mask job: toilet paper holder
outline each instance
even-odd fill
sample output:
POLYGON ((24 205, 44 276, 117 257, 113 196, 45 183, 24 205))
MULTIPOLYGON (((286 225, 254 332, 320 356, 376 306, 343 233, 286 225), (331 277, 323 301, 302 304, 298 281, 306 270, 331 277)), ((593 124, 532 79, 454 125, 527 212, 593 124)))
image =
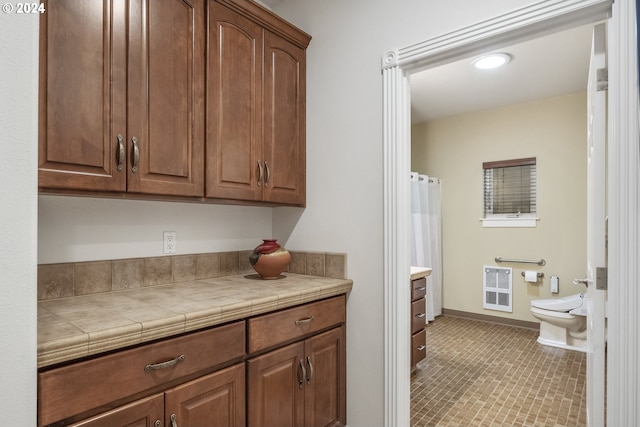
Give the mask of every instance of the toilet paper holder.
MULTIPOLYGON (((539 279, 544 277, 544 273, 542 272, 537 272, 537 278, 539 278, 539 279)), ((523 271, 522 270, 521 274, 524 278, 525 275, 525 272, 523 271)))

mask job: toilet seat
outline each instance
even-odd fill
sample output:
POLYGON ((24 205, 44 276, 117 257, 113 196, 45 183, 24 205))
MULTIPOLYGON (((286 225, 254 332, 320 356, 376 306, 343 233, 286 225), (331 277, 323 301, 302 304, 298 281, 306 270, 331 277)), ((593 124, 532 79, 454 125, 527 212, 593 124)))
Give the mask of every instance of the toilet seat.
POLYGON ((537 314, 546 316, 564 319, 571 319, 575 317, 576 316, 567 312, 554 311, 550 310, 542 309, 535 307, 531 307, 530 309, 532 313, 537 313, 537 314))
POLYGON ((574 295, 569 296, 560 298, 547 299, 533 300, 531 302, 531 307, 540 309, 545 310, 557 312, 568 312, 571 310, 581 307, 583 303, 584 298, 583 294, 579 293, 574 295))

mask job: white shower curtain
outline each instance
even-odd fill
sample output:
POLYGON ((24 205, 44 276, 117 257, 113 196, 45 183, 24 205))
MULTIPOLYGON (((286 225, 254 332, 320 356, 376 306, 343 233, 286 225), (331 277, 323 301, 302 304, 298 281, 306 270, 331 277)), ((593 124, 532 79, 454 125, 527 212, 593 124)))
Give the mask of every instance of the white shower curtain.
POLYGON ((440 179, 411 172, 411 191, 412 257, 412 266, 433 268, 432 274, 427 277, 427 292, 426 299, 427 311, 426 322, 430 321, 442 313, 442 304, 441 300, 442 290, 441 221, 441 188, 440 179))

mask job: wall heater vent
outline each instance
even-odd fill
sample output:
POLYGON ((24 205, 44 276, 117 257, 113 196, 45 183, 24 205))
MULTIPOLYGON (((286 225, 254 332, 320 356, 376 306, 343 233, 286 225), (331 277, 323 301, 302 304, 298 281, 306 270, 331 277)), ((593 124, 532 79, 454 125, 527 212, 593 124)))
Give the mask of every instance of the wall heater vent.
POLYGON ((512 269, 499 267, 483 266, 483 308, 508 312, 512 312, 512 269))

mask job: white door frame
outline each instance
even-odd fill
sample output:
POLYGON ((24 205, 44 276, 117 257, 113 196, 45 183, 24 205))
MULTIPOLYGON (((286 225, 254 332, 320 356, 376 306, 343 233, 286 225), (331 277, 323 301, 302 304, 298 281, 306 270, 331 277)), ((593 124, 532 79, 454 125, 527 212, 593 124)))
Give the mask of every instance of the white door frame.
POLYGON ((610 39, 609 98, 610 107, 609 166, 609 344, 608 397, 616 405, 608 407, 608 425, 633 425, 632 420, 640 420, 637 404, 640 388, 638 384, 640 336, 638 308, 640 304, 640 273, 637 267, 640 251, 638 246, 639 180, 637 59, 635 37, 635 4, 631 0, 602 0, 545 0, 463 29, 420 43, 384 53, 382 60, 383 83, 384 229, 384 384, 385 426, 408 426, 410 417, 410 364, 409 315, 409 241, 410 205, 409 201, 410 141, 410 107, 409 74, 443 64, 502 45, 516 43, 546 34, 611 17, 609 24, 610 39), (626 301, 633 301, 626 310, 618 310, 626 301), (630 320, 635 321, 629 329, 630 320))

